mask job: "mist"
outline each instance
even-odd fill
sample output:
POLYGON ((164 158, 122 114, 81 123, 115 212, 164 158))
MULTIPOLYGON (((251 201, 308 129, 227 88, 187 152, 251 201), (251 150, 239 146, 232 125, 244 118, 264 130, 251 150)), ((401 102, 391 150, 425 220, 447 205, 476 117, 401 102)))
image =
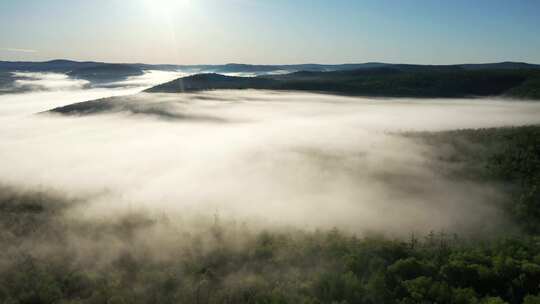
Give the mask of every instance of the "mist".
POLYGON ((334 96, 308 93, 257 91, 218 91, 184 94, 135 94, 152 84, 175 75, 147 75, 129 79, 114 88, 83 88, 79 80, 68 80, 57 75, 39 77, 33 85, 41 86, 39 91, 0 96, 0 160, 0 183, 18 191, 36 190, 57 193, 84 203, 74 204, 64 216, 92 220, 118 217, 134 211, 157 215, 163 214, 186 221, 219 218, 245 223, 263 229, 290 227, 297 229, 337 228, 357 234, 376 233, 403 236, 415 231, 423 233, 433 230, 488 233, 508 229, 510 224, 499 206, 506 196, 495 184, 452 178, 442 172, 438 148, 400 135, 403 131, 440 131, 457 129, 540 124, 540 104, 520 101, 480 99, 386 99, 334 96), (110 96, 111 107, 89 111, 94 115, 35 114, 58 106, 110 96))
POLYGON ((55 107, 67 105, 73 103, 113 96, 135 94, 151 86, 174 79, 186 74, 178 72, 146 71, 144 75, 135 77, 130 77, 124 80, 109 84, 109 87, 95 87, 87 80, 69 78, 66 74, 58 73, 18 72, 12 73, 19 78, 15 80, 14 86, 18 88, 28 89, 31 91, 25 91, 21 93, 12 93, 0 95, 0 116, 5 119, 30 116, 38 112, 45 111, 55 107))

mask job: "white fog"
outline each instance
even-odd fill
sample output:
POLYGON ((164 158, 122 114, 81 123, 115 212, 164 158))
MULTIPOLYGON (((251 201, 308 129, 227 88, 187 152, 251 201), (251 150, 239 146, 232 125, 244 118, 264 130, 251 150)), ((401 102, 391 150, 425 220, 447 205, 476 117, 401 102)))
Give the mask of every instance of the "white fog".
POLYGON ((402 131, 437 131, 468 128, 479 128, 540 123, 540 103, 479 99, 384 99, 338 96, 296 92, 244 91, 218 91, 183 94, 135 94, 147 87, 175 78, 179 74, 164 72, 151 72, 139 77, 133 77, 114 88, 83 88, 84 83, 53 74, 31 74, 32 79, 18 84, 37 88, 33 92, 0 96, 0 160, 0 183, 18 189, 39 189, 59 192, 86 202, 71 210, 72 216, 105 217, 136 210, 157 214, 177 214, 186 218, 193 216, 211 217, 215 215, 268 227, 327 228, 336 227, 358 233, 373 232, 396 234, 405 231, 492 229, 506 220, 493 202, 500 200, 503 194, 489 184, 479 184, 451 179, 440 173, 431 147, 396 134, 402 131), (117 95, 112 101, 116 106, 106 112, 87 116, 64 116, 57 114, 35 114, 61 105, 117 95))

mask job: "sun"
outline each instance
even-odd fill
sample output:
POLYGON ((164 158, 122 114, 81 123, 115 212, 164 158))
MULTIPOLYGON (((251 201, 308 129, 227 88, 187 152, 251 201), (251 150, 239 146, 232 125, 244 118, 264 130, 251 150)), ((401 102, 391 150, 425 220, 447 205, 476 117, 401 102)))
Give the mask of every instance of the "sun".
POLYGON ((149 12, 156 13, 174 13, 180 9, 184 9, 190 6, 191 0, 142 0, 145 7, 149 12))

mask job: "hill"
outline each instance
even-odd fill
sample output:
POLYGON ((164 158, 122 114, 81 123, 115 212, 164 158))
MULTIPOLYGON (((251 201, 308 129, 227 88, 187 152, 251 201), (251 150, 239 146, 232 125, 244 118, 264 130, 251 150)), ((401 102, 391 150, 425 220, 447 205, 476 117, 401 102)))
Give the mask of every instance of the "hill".
POLYGON ((50 60, 52 61, 40 62, 20 62, 0 61, 0 71, 18 71, 41 72, 65 72, 70 71, 76 69, 95 66, 99 65, 104 63, 92 62, 81 62, 69 60, 50 60))
POLYGON ((199 74, 181 78, 147 89, 146 92, 184 92, 217 89, 243 89, 247 88, 260 89, 272 89, 279 85, 279 81, 272 79, 253 77, 244 77, 228 76, 212 73, 207 74, 199 74))
POLYGON ((115 64, 96 62, 82 62, 67 60, 53 60, 45 62, 12 62, 0 61, 0 92, 9 92, 14 79, 10 72, 18 71, 67 73, 70 77, 83 79, 99 84, 122 80, 128 77, 142 75, 144 70, 161 70, 208 74, 201 76, 189 76, 149 89, 148 92, 166 92, 173 93, 187 91, 219 89, 246 89, 299 90, 364 96, 399 97, 436 97, 503 96, 528 99, 540 99, 540 65, 517 62, 445 65, 392 64, 375 62, 351 64, 326 65, 320 64, 272 65, 230 64, 220 65, 156 65, 136 63, 132 64, 119 63, 115 64), (256 78, 219 76, 215 73, 259 76, 256 78))
POLYGON ((92 66, 78 68, 67 73, 70 77, 88 80, 94 82, 108 82, 117 80, 121 80, 131 76, 139 76, 144 74, 143 70, 137 66, 122 64, 100 64, 92 66))
POLYGON ((454 98, 469 97, 502 96, 521 98, 540 99, 540 69, 532 68, 522 69, 512 65, 502 68, 492 69, 457 66, 394 65, 371 68, 325 72, 303 71, 282 75, 270 75, 260 76, 256 78, 219 76, 215 74, 207 74, 184 77, 149 89, 146 92, 157 92, 174 93, 200 90, 221 89, 253 89, 294 90, 365 96, 396 97, 450 97, 454 98))
MULTIPOLYGON (((232 63, 219 65, 186 65, 164 64, 122 63, 113 63, 116 65, 122 65, 134 67, 145 70, 180 70, 212 73, 268 73, 280 71, 286 71, 290 72, 303 71, 323 72, 332 71, 341 71, 363 69, 369 69, 385 67, 391 67, 401 69, 412 69, 433 68, 440 69, 444 68, 455 69, 477 70, 496 69, 512 70, 517 69, 540 69, 540 65, 517 62, 510 62, 446 65, 426 65, 404 64, 395 64, 376 62, 369 62, 365 63, 335 64, 299 64, 277 65, 260 65, 232 63)), ((30 62, 0 61, 0 71, 38 71, 45 72, 49 71, 64 72, 68 72, 73 70, 111 64, 111 63, 87 61, 83 62, 63 59, 58 59, 44 62, 30 62)))

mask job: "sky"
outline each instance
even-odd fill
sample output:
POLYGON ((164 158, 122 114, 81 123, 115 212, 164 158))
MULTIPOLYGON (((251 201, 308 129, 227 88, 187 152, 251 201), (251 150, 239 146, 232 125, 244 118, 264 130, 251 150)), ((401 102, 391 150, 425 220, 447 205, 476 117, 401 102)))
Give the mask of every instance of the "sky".
POLYGON ((540 1, 536 0, 316 0, 128 0, 0 0, 0 60, 21 61, 41 61, 53 59, 91 60, 110 62, 131 62, 185 64, 207 64, 240 63, 263 64, 388 62, 393 63, 439 64, 517 61, 540 63, 540 1))

